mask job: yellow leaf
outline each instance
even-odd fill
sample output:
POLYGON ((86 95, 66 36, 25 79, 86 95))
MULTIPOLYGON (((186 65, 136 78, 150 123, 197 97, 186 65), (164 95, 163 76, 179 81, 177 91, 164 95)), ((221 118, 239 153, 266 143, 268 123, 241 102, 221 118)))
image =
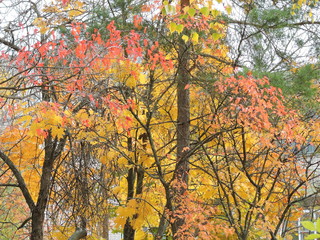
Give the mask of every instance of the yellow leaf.
POLYGON ((79 10, 73 9, 69 11, 68 14, 70 18, 78 16, 82 14, 83 13, 79 10))
POLYGON ((145 74, 141 73, 140 72, 139 79, 139 80, 141 84, 146 84, 148 82, 147 77, 145 74))
POLYGON ((56 6, 46 6, 43 10, 44 12, 53 13, 61 12, 61 10, 56 6))
POLYGON ((112 160, 116 158, 119 154, 119 153, 113 150, 110 150, 107 154, 108 159, 112 160))
POLYGON ((37 26, 43 21, 42 18, 36 18, 33 22, 33 24, 37 26))
POLYGON ((137 211, 133 208, 129 207, 119 207, 116 212, 117 212, 118 215, 122 217, 132 217, 136 212, 137 211))
POLYGON ((199 37, 198 33, 194 32, 192 32, 191 35, 191 40, 193 44, 197 44, 199 39, 199 37))
POLYGON ((115 224, 116 229, 117 228, 122 227, 125 225, 127 218, 125 217, 123 217, 119 215, 120 216, 118 216, 113 220, 115 224))
POLYGON ((311 18, 313 17, 313 13, 310 11, 308 15, 309 15, 310 19, 311 18))
POLYGON ((39 29, 39 30, 41 34, 45 34, 49 29, 47 26, 47 24, 43 18, 36 18, 33 22, 34 25, 40 28, 39 29))
POLYGON ((228 14, 231 14, 232 10, 231 6, 229 5, 225 8, 228 14))
POLYGON ((33 118, 33 117, 29 115, 26 115, 24 116, 19 119, 18 118, 18 123, 21 123, 19 122, 23 123, 24 128, 25 127, 28 126, 33 118))
POLYGON ((188 42, 189 38, 187 35, 183 35, 182 37, 182 41, 183 40, 186 42, 188 42))
POLYGON ((190 7, 188 6, 187 6, 183 8, 183 12, 186 13, 188 12, 190 7))
POLYGON ((155 238, 147 232, 146 232, 140 229, 136 229, 138 230, 135 232, 135 239, 141 239, 150 240, 155 238))
POLYGON ((84 4, 84 2, 78 1, 77 0, 74 4, 79 8, 82 8, 84 4))
POLYGON ((214 18, 220 15, 221 13, 221 12, 215 9, 211 11, 211 13, 214 18))
POLYGON ((131 88, 132 88, 136 86, 136 79, 135 78, 130 76, 127 80, 126 83, 127 86, 131 88))
POLYGON ((141 161, 138 161, 142 164, 144 165, 142 166, 149 167, 154 163, 152 162, 154 162, 152 157, 150 157, 146 154, 142 154, 139 160, 141 161))
POLYGON ((64 129, 60 127, 53 127, 52 130, 52 135, 57 137, 58 139, 62 139, 64 135, 64 129))
POLYGON ((175 22, 171 22, 168 27, 170 32, 173 33, 175 31, 176 31, 177 26, 175 22))
MULTIPOLYGON (((138 229, 141 228, 144 222, 144 218, 139 216, 141 215, 139 214, 138 213, 138 218, 134 219, 132 223, 134 229, 138 229)), ((137 238, 140 239, 142 238, 137 238)))
POLYGON ((106 157, 108 156, 104 155, 99 158, 101 163, 106 165, 107 163, 108 158, 106 157))
POLYGON ((122 157, 118 159, 118 162, 119 166, 123 166, 127 164, 128 164, 128 162, 126 158, 124 157, 122 157))

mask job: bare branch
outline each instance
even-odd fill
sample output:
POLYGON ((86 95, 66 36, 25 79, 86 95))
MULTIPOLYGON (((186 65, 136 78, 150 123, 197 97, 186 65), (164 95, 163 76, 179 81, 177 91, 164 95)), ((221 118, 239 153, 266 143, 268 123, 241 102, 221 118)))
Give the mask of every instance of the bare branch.
POLYGON ((35 205, 35 204, 28 189, 24 180, 20 172, 15 165, 11 160, 5 153, 0 150, 0 157, 8 166, 13 173, 18 183, 24 197, 31 211, 34 209, 35 205))

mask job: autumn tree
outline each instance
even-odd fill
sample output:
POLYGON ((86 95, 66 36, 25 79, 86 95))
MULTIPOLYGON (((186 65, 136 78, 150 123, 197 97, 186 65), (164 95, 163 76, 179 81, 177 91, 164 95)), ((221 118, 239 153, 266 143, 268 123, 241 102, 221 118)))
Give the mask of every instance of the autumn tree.
MULTIPOLYGON (((315 26, 309 21, 296 20, 288 9, 283 9, 284 1, 275 4, 282 10, 266 9, 258 2, 238 2, 217 11, 210 1, 203 3, 184 1, 178 3, 126 1, 97 1, 87 2, 62 0, 46 6, 31 1, 17 4, 28 4, 27 17, 14 22, 15 31, 5 31, 1 42, 6 48, 2 55, 3 75, 0 86, 3 117, 8 124, 2 129, 0 156, 3 161, 1 184, 5 189, 0 197, 23 196, 28 212, 20 222, 18 229, 30 227, 31 239, 56 238, 67 238, 74 233, 73 238, 79 238, 91 232, 92 237, 108 237, 109 217, 124 232, 124 239, 162 238, 165 234, 177 239, 207 239, 215 236, 219 239, 236 236, 240 239, 249 239, 258 235, 276 238, 282 223, 297 212, 296 203, 314 194, 302 191, 317 175, 313 170, 317 163, 298 154, 318 137, 316 117, 303 122, 303 113, 292 109, 275 84, 273 75, 283 71, 279 78, 289 73, 299 78, 299 70, 287 72, 294 63, 287 64, 287 57, 295 58, 297 51, 279 50, 277 38, 270 38, 288 27, 303 26, 315 26), (18 37, 24 30, 29 33, 26 38, 18 37), (247 50, 256 50, 250 44, 257 46, 257 51, 249 54, 247 50), (277 18, 275 14, 281 12, 284 18, 277 18), (261 56, 261 48, 269 53, 261 56), (44 223, 50 232, 43 232, 44 223), (240 11, 239 15, 232 15, 232 11, 240 11)), ((298 79, 289 86, 298 86, 298 79)))

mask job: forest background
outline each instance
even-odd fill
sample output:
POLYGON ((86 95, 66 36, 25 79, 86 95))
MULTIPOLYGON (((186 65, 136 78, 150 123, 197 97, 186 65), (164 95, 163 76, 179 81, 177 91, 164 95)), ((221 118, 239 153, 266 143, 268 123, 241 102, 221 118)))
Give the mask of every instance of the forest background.
POLYGON ((318 155, 320 126, 319 117, 319 5, 317 0, 273 0, 194 1, 96 0, 58 0, 54 1, 28 0, 0 0, 0 68, 0 143, 0 239, 109 239, 110 232, 121 232, 125 240, 144 239, 295 239, 298 232, 296 222, 302 216, 311 221, 313 215, 303 216, 303 211, 317 212, 319 203, 319 159, 318 155))

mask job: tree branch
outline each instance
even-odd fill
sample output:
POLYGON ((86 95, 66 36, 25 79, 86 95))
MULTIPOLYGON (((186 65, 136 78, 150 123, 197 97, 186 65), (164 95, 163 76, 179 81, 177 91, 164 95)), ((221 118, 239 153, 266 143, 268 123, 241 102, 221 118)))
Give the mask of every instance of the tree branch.
POLYGON ((20 172, 10 158, 0 150, 0 157, 8 166, 13 173, 17 181, 23 195, 31 211, 34 209, 35 205, 35 204, 28 189, 24 180, 20 172))
POLYGON ((77 229, 68 240, 78 240, 87 236, 87 231, 84 229, 77 229))
POLYGON ((18 52, 22 49, 20 48, 16 45, 11 42, 8 41, 2 38, 0 38, 0 43, 1 43, 9 47, 18 52))

